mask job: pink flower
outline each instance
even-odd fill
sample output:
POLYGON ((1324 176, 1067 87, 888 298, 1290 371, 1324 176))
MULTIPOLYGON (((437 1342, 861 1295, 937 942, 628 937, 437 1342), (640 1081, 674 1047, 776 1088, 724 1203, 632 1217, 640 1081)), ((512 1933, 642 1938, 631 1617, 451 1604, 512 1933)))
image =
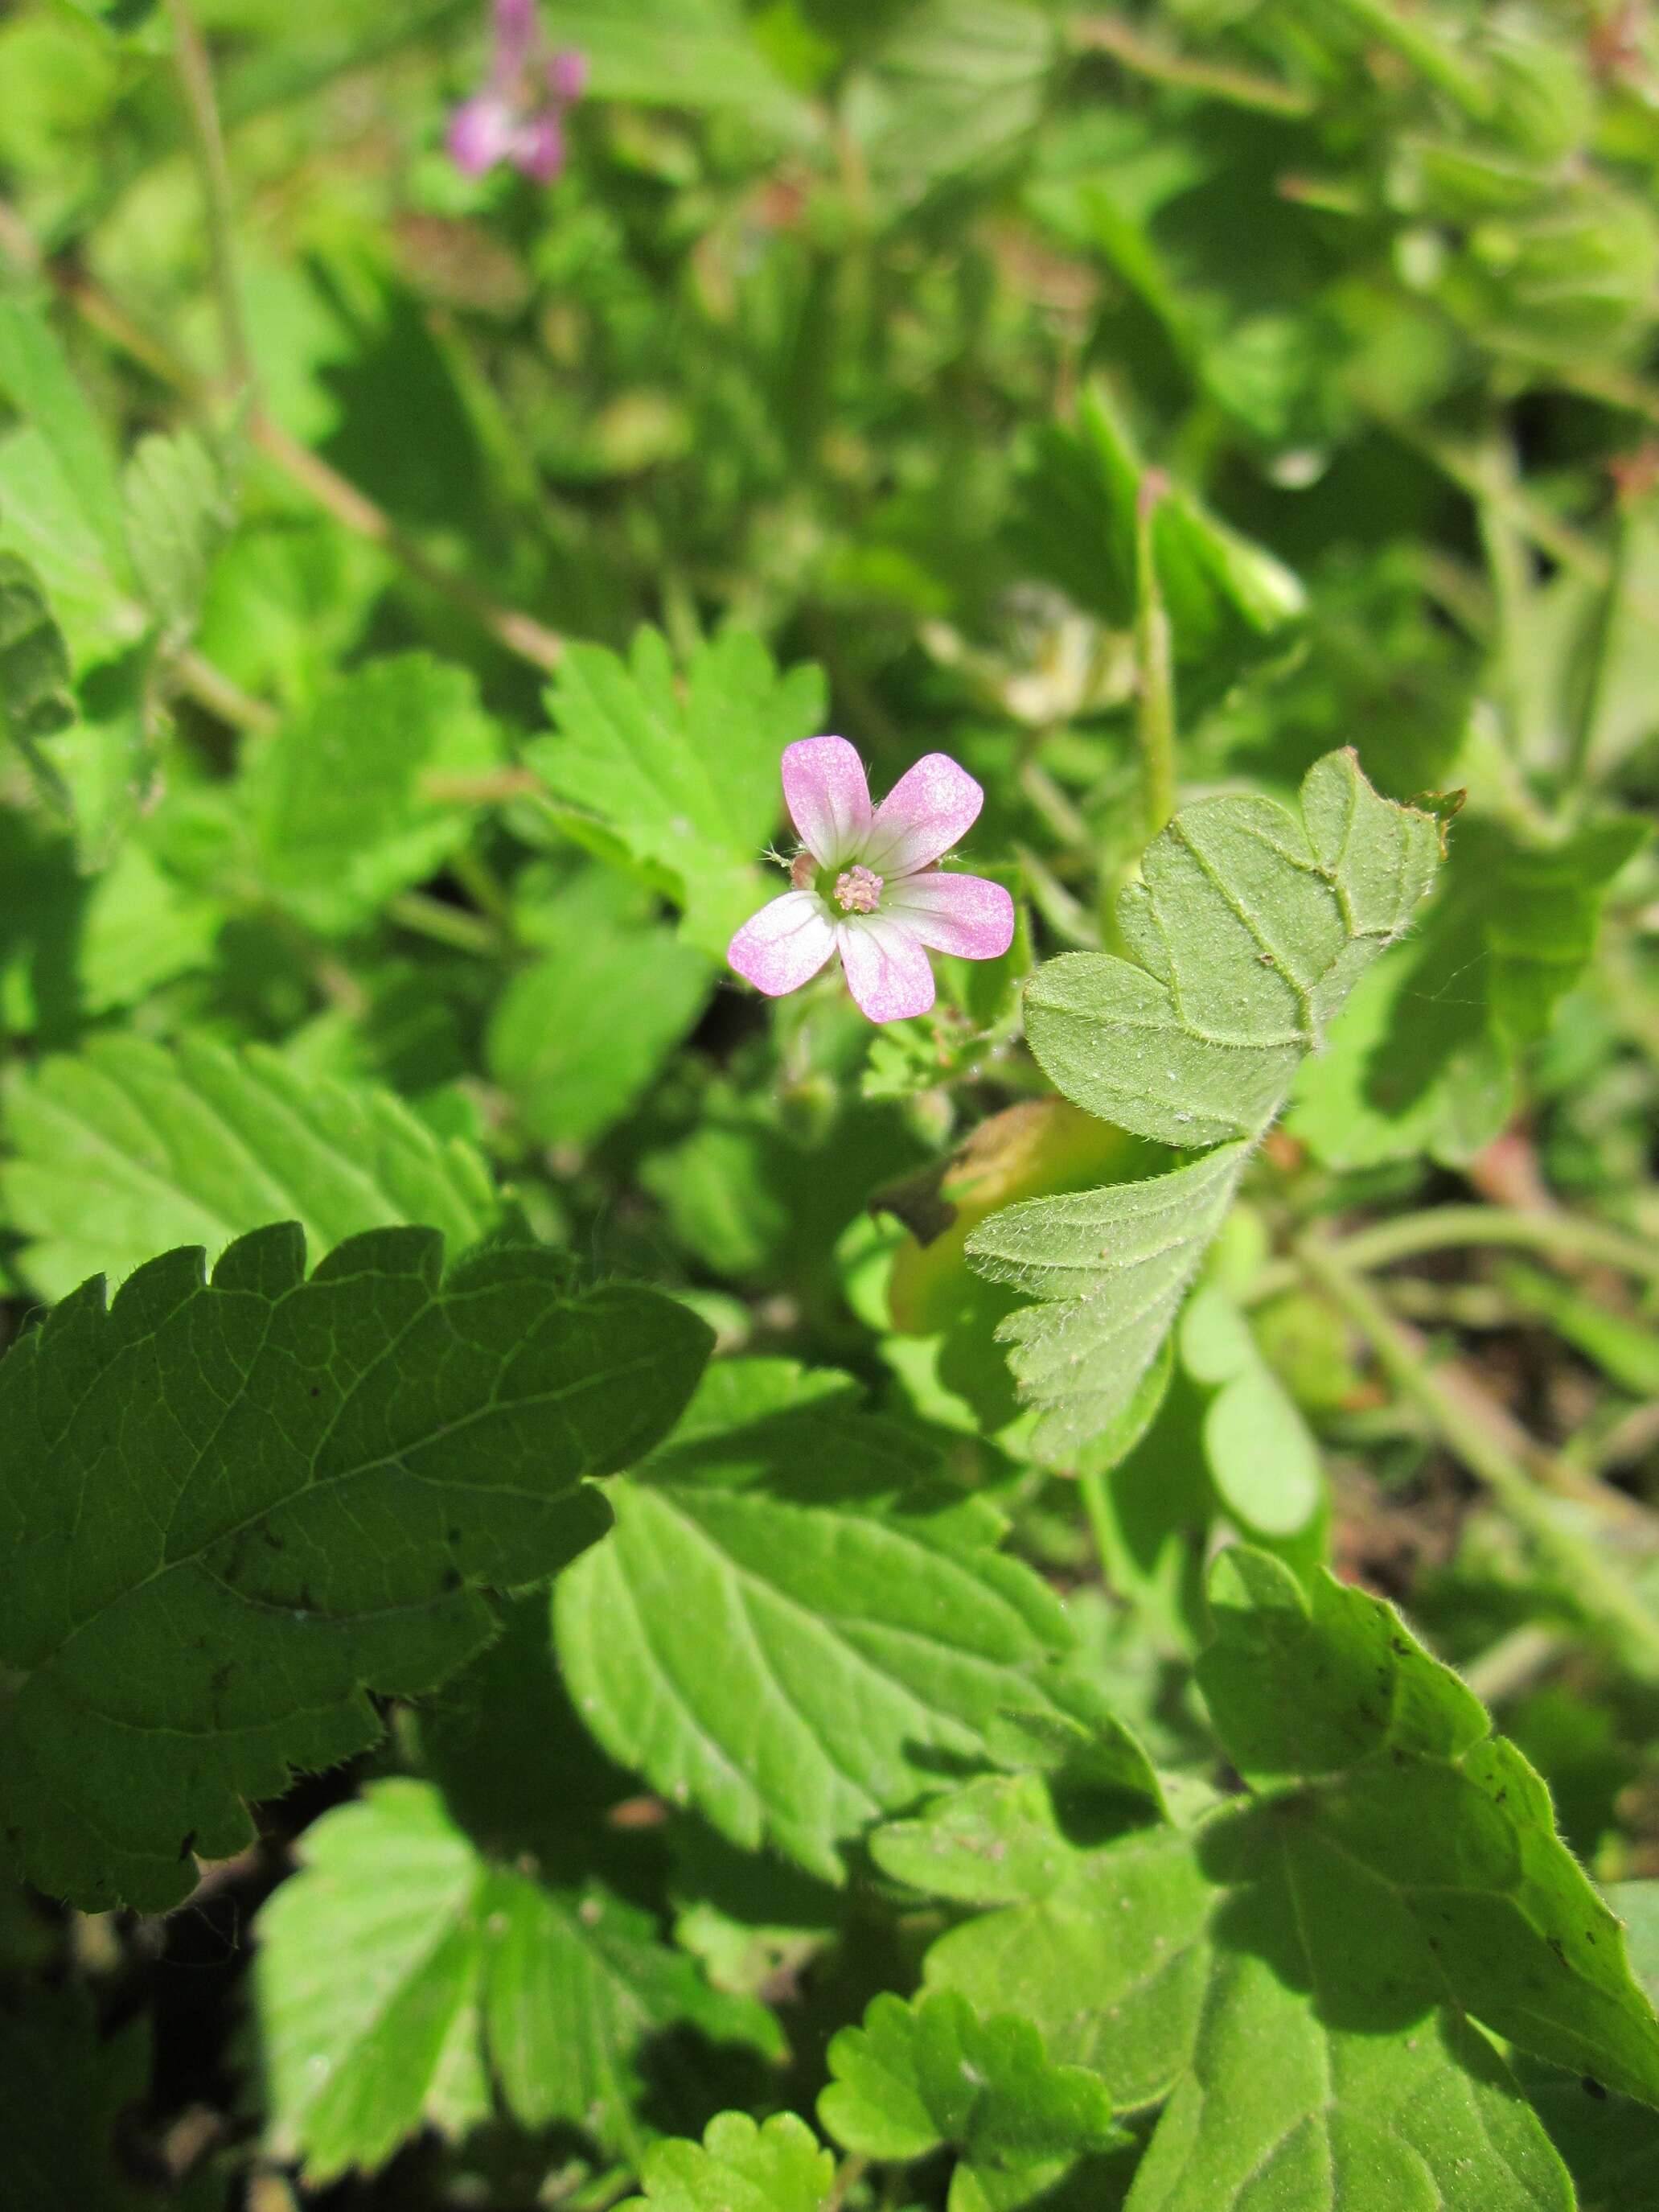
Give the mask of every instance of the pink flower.
POLYGON ((737 972, 769 996, 780 996, 803 986, 839 952, 854 1000, 871 1020, 880 1023, 927 1013, 936 996, 927 948, 971 959, 995 959, 1009 949, 1016 923, 1012 899, 1001 885, 973 875, 940 872, 935 864, 969 830, 981 810, 984 793, 976 781, 945 753, 931 753, 912 766, 878 807, 872 808, 863 765, 853 746, 839 736, 825 735, 792 743, 782 755, 783 793, 803 848, 790 867, 792 889, 762 908, 733 936, 727 957, 737 972))
POLYGON ((451 119, 447 142, 452 160, 467 174, 477 177, 505 160, 538 183, 547 183, 558 174, 565 159, 562 114, 584 90, 588 70, 584 56, 569 50, 545 56, 533 0, 495 0, 493 20, 494 45, 485 89, 458 107, 451 119))

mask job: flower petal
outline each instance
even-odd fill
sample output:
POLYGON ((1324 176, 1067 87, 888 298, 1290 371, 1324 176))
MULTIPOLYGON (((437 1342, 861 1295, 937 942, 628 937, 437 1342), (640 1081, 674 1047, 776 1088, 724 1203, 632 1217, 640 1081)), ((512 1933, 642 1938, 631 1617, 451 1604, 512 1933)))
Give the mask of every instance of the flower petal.
POLYGON ((452 114, 447 134, 447 151, 458 168, 469 176, 482 176, 502 159, 514 140, 514 120, 499 100, 485 94, 462 103, 452 114))
POLYGON ((492 58, 492 77, 495 84, 510 88, 530 62, 539 35, 535 0, 495 0, 493 14, 494 52, 492 58))
POLYGON ((925 949, 919 937, 898 921, 880 915, 851 919, 836 926, 836 936, 850 991, 860 1009, 873 1022, 881 1023, 924 1014, 933 1006, 935 995, 933 978, 925 949))
POLYGON ((828 735, 795 741, 784 749, 781 767, 783 790, 788 810, 799 836, 822 867, 836 867, 858 854, 857 849, 870 827, 872 814, 866 773, 855 749, 841 736, 828 735))
POLYGON ((586 88, 589 74, 588 60, 582 52, 574 49, 562 49, 549 59, 546 74, 549 89, 556 100, 566 106, 580 98, 586 88))
POLYGON ((890 886, 883 900, 883 911, 908 927, 926 945, 941 952, 975 960, 994 959, 1008 951, 1015 928, 1015 907, 1010 893, 1000 884, 973 874, 928 872, 900 878, 890 886))
POLYGON ((562 133, 556 112, 550 108, 522 123, 515 131, 508 159, 526 176, 538 184, 550 184, 563 167, 564 149, 562 133))
POLYGON ((937 752, 924 757, 908 769, 876 811, 869 836, 857 857, 878 873, 889 878, 909 873, 933 861, 959 841, 978 816, 984 799, 981 787, 949 756, 937 752))
POLYGON ((738 930, 730 943, 727 957, 732 968, 769 996, 781 996, 804 985, 826 964, 836 948, 836 932, 816 893, 793 890, 770 902, 738 930))

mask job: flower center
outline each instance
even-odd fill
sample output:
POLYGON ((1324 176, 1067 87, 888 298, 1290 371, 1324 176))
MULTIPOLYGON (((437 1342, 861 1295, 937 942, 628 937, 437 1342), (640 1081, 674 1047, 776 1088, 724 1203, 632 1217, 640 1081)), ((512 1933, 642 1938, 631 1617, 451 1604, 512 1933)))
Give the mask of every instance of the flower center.
POLYGON ((869 914, 876 911, 884 886, 884 878, 860 863, 839 875, 834 884, 834 896, 844 912, 869 914))

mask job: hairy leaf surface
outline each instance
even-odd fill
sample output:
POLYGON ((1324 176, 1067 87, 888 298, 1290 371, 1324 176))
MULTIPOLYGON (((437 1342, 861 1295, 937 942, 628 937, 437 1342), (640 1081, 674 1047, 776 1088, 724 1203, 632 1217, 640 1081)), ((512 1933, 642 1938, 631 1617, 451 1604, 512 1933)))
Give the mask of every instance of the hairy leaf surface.
POLYGON ((441 1681, 493 1632, 484 1591, 544 1578, 597 1537, 609 1516, 584 1477, 612 1472, 651 1447, 680 1412, 707 1352, 708 1330, 681 1306, 623 1288, 572 1294, 567 1262, 542 1250, 483 1248, 441 1277, 441 1241, 428 1231, 381 1231, 348 1241, 306 1278, 301 1232, 288 1224, 239 1240, 204 1281, 200 1251, 172 1252, 137 1271, 106 1312, 101 1281, 87 1284, 0 1362, 0 1550, 10 1573, 0 1654, 19 1678, 0 1726, 8 1846, 31 1880, 85 1905, 169 1905, 191 1887, 191 1856, 227 1856, 252 1832, 240 1799, 279 1793, 294 1769, 325 1767, 374 1740, 380 1726, 366 1692, 414 1695, 441 1681))
POLYGON ((983 1273, 1030 1292, 1040 1303, 1008 1318, 1000 1330, 1024 1395, 1044 1410, 1036 1445, 1049 1459, 1073 1459, 1123 1411, 1170 1325, 1249 1153, 1279 1109, 1304 1057, 1318 1048, 1358 974, 1407 927, 1436 871, 1439 830, 1431 817, 1378 798, 1346 751, 1316 762, 1303 784, 1300 818, 1261 796, 1218 797, 1185 807, 1146 852, 1142 880, 1121 896, 1119 927, 1134 960, 1092 952, 1065 955, 1042 968, 1026 993, 1026 1033, 1043 1070, 1072 1102, 1135 1133, 1207 1156, 1165 1176, 1096 1194, 1021 1202, 981 1224, 967 1248, 983 1273))
POLYGON ((1257 1881, 1256 1851, 1282 1851, 1289 1859, 1301 1928, 1322 1960, 1334 1944, 1379 1994, 1375 2002, 1408 2020, 1431 1995, 1462 2008, 1521 2046, 1659 2104, 1659 2019, 1629 1972, 1621 1927, 1557 1836, 1547 1790, 1514 1744, 1492 1735, 1485 1711, 1455 1675, 1427 1655, 1384 1602, 1319 1573, 1309 1590, 1267 1556, 1241 1547, 1223 1554, 1211 1578, 1217 1639, 1200 1661, 1198 1675, 1229 1759, 1263 1796, 1257 1816, 1218 1847, 1218 1863, 1237 1853, 1234 1877, 1257 1881), (1276 1794, 1296 1781, 1308 1785, 1298 1796, 1276 1794))
POLYGON ((873 1856, 889 1875, 939 1896, 994 1908, 946 1933, 931 1947, 925 1966, 927 1986, 959 1992, 981 2014, 1012 2010, 1037 2026, 1053 2062, 1085 2065, 1103 2076, 1115 2106, 1133 2111, 1167 2094, 1187 2062, 1209 1972, 1208 1922, 1213 1894, 1186 1836, 1170 1826, 1139 1829, 1090 1850, 1071 1838, 1049 1784, 1035 1775, 982 1779, 914 1820, 880 1828, 871 1841, 873 1856))

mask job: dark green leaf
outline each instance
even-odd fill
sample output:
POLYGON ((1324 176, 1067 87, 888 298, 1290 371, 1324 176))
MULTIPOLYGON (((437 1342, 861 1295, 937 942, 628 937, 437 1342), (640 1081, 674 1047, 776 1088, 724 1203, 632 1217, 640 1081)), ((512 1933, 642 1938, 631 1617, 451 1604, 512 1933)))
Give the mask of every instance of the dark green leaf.
POLYGON ((106 1313, 100 1280, 85 1285, 0 1362, 0 1425, 9 1441, 0 1508, 0 1551, 11 1565, 3 1655, 17 1676, 3 1726, 9 1846, 30 1879, 84 1903, 167 1906, 192 1885, 191 1855, 229 1856, 251 1833, 240 1798, 279 1792, 293 1769, 327 1766, 374 1740, 380 1724, 365 1691, 416 1695, 452 1673, 494 1630, 483 1591, 545 1578, 595 1539, 608 1516, 584 1477, 612 1471, 650 1448, 681 1409, 707 1352, 708 1331, 684 1309, 641 1291, 570 1291, 568 1263, 538 1250, 485 1248, 440 1279, 441 1240, 428 1231, 380 1231, 343 1243, 306 1279, 301 1233, 286 1224, 240 1240, 204 1282, 200 1252, 174 1252, 138 1270, 106 1313))

